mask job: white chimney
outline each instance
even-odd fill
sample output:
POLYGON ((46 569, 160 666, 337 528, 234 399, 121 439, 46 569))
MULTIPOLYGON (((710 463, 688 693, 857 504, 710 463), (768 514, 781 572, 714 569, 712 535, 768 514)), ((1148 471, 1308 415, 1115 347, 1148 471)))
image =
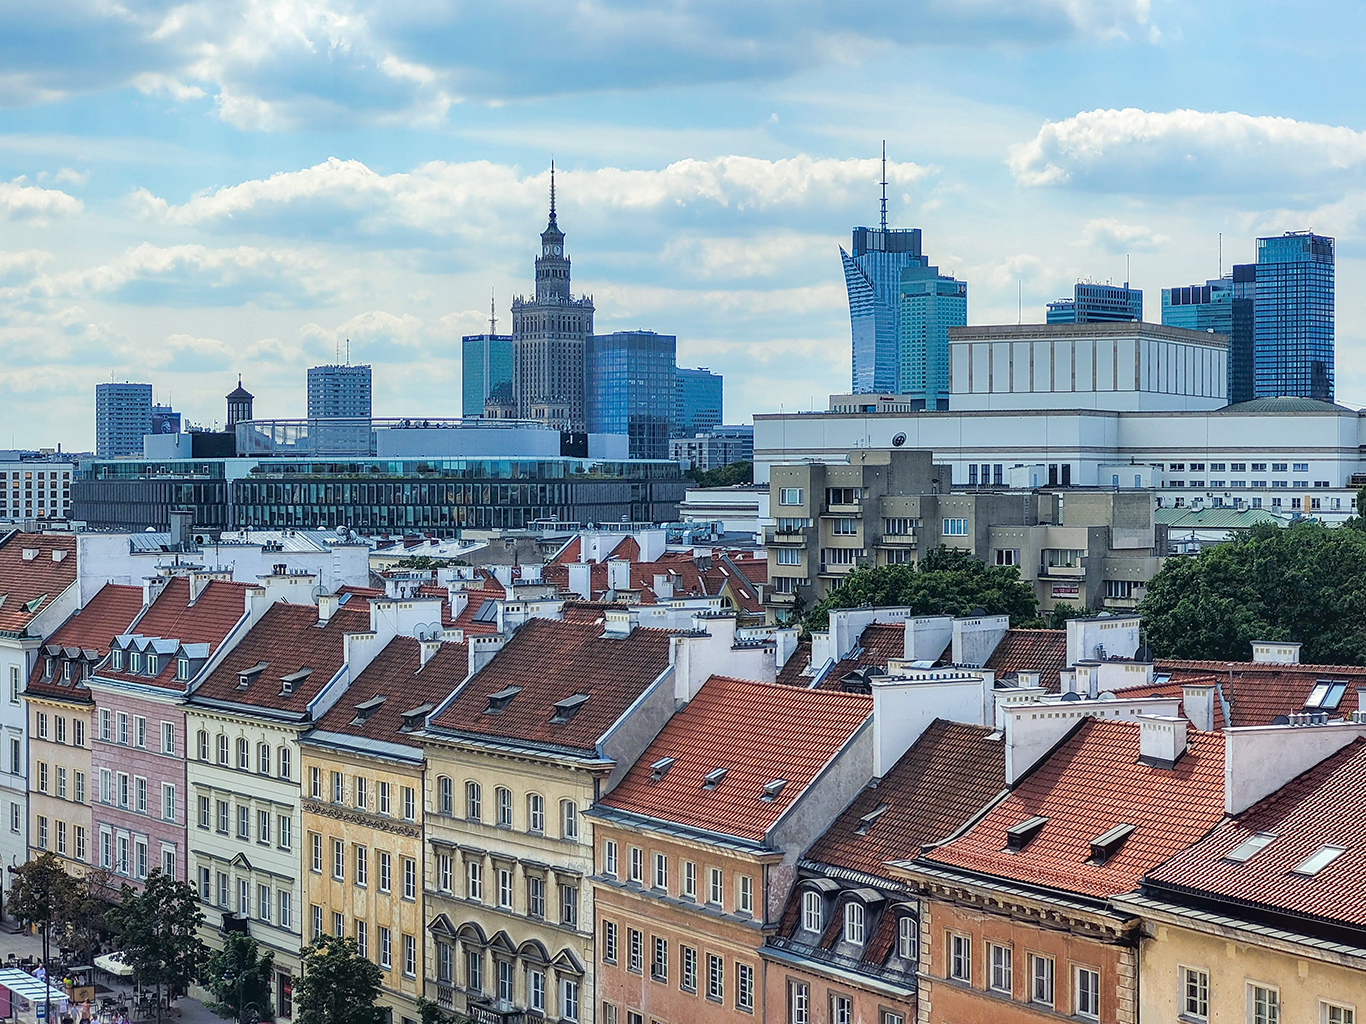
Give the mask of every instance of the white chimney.
POLYGON ((1148 763, 1162 767, 1172 767, 1187 750, 1187 720, 1179 716, 1140 715, 1139 719, 1140 725, 1140 759, 1148 763))
POLYGON ((870 681, 874 703, 874 777, 882 778, 937 717, 974 725, 982 725, 984 680, 981 673, 956 669, 912 669, 898 667, 895 675, 872 676, 870 681))
POLYGON ((591 564, 584 562, 568 563, 568 589, 584 600, 592 600, 591 571, 591 564))
POLYGON ((1005 635, 1009 627, 1009 617, 1005 615, 968 618, 955 618, 952 623, 952 660, 954 664, 975 667, 983 666, 1005 635))
POLYGON ((632 609, 610 609, 604 612, 604 636, 620 638, 629 636, 635 625, 636 619, 632 609))
POLYGON ((1006 782, 1012 785, 1053 748, 1083 718, 1090 717, 1133 722, 1143 715, 1176 716, 1180 701, 1176 698, 1139 697, 1098 700, 1078 700, 1064 701, 1014 695, 1008 690, 997 694, 997 726, 1004 731, 1006 746, 1006 782))
POLYGON ((1016 672, 1016 676, 1017 686, 1022 689, 1041 689, 1041 670, 1021 669, 1016 672))
POLYGON ((1132 658, 1138 649, 1140 620, 1137 615, 1106 615, 1089 618, 1068 620, 1066 625, 1067 639, 1067 664, 1072 665, 1085 660, 1103 660, 1114 657, 1132 658))
POLYGON ((467 636, 468 652, 468 674, 472 676, 484 667, 506 643, 506 638, 500 634, 486 634, 467 636))
POLYGON ((904 626, 903 655, 908 661, 936 661, 951 644, 953 636, 953 617, 945 615, 940 616, 919 616, 906 619, 904 626))
POLYGON ((1182 708, 1185 716, 1196 729, 1203 731, 1212 731, 1214 727, 1214 712, 1215 686, 1211 684, 1190 683, 1183 686, 1182 708))
POLYGON ((1252 659, 1254 663, 1281 664, 1300 664, 1301 644, 1296 642, 1254 642, 1252 644, 1252 659))
POLYGON ((794 629, 779 629, 774 632, 775 642, 775 664, 777 669, 781 669, 787 662, 795 651, 798 644, 798 631, 794 629))
POLYGON ((667 573, 657 573, 653 575, 653 584, 652 588, 657 599, 665 602, 673 597, 673 586, 671 578, 667 573))
POLYGON ((607 563, 608 589, 619 592, 631 590, 630 575, 630 561, 622 559, 610 559, 607 563))
POLYGON ((1347 721, 1313 725, 1278 725, 1228 728, 1223 731, 1225 743, 1225 812, 1231 815, 1240 813, 1360 737, 1366 737, 1366 722, 1347 721))
POLYGON ((340 606, 340 594, 323 594, 318 597, 318 624, 323 625, 330 621, 332 616, 340 606))
POLYGON ((420 642, 420 667, 425 666, 428 662, 439 650, 441 646, 441 641, 437 640, 425 640, 420 642))

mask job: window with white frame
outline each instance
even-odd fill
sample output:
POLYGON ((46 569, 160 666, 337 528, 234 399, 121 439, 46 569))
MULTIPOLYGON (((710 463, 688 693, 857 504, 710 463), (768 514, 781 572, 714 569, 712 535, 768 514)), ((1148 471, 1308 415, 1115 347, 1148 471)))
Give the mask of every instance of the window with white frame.
POLYGON ((544 798, 538 794, 532 793, 527 796, 528 818, 528 831, 534 833, 544 833, 545 811, 544 798))
POLYGON ((903 915, 898 920, 898 956, 905 960, 916 960, 918 952, 918 923, 916 919, 908 915, 903 915))
POLYGON ((1209 1015, 1209 993, 1210 981, 1208 972, 1202 969, 1183 965, 1179 967, 1178 974, 1179 983, 1178 1004, 1182 1015, 1204 1021, 1209 1015))
POLYGON ((681 895, 688 900, 696 900, 697 873, 695 862, 685 860, 682 865, 681 895))
POLYGON ((605 838, 603 852, 603 870, 606 875, 617 878, 618 870, 618 850, 617 841, 605 838))
POLYGON ((823 915, 822 898, 819 892, 812 890, 806 890, 802 896, 802 930, 818 934, 823 928, 823 915))
POLYGON ((971 940, 969 936, 950 932, 947 937, 948 955, 948 977, 954 980, 971 983, 971 940))
POLYGON ((855 944, 862 945, 865 937, 865 909, 862 904, 852 900, 845 905, 844 922, 844 941, 855 944))
POLYGON ((987 945, 988 971, 988 989, 1009 995, 1013 992, 1013 951, 1011 947, 992 943, 987 945))
POLYGON ((968 535, 968 520, 965 518, 944 518, 942 533, 946 536, 962 536, 964 537, 968 535))
POLYGON ((788 487, 786 488, 780 488, 780 505, 799 505, 803 504, 803 488, 788 487))
POLYGON ((1351 1005, 1325 1001, 1320 1001, 1320 1024, 1355 1024, 1355 1007, 1351 1005))
POLYGON ((795 548, 776 548, 776 564, 783 565, 801 565, 801 549, 795 548))
POLYGON ((668 884, 667 855, 656 852, 653 856, 653 887, 658 890, 667 890, 668 884))
POLYGON ((1100 1012, 1100 977, 1098 969, 1077 965, 1073 970, 1073 1013, 1077 1016, 1088 1019, 1098 1019, 1100 1012))
POLYGON ((578 814, 577 806, 572 800, 563 800, 560 805, 561 809, 561 838, 573 841, 577 841, 579 837, 578 814))
POLYGON ((1029 953, 1029 976, 1030 980, 1029 1001, 1050 1006, 1054 1004, 1055 961, 1052 957, 1029 953))
POLYGON ((810 1024, 810 988, 808 983, 804 982, 790 981, 789 985, 788 998, 788 1024, 810 1024))
POLYGON ((754 877, 746 875, 738 876, 737 912, 742 914, 753 915, 754 907, 754 877))
POLYGON ((1248 1024, 1280 1024, 1279 990, 1272 986, 1256 982, 1247 982, 1247 1014, 1248 1024))

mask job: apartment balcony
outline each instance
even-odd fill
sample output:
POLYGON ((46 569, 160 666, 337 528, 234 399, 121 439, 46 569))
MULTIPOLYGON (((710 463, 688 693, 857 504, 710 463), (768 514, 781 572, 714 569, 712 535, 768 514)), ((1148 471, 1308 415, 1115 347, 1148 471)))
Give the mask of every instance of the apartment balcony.
POLYGON ((863 507, 861 503, 830 503, 822 513, 822 516, 861 516, 863 512, 863 507))
POLYGON ((909 534, 899 534, 893 535, 883 534, 878 544, 883 547, 908 547, 912 548, 917 546, 918 538, 914 532, 909 534))
POLYGON ((1103 605, 1105 609, 1121 610, 1132 611, 1138 608, 1140 601, 1140 597, 1134 596, 1129 598, 1109 597, 1103 598, 1103 605))
POLYGON ((848 564, 838 564, 821 562, 819 565, 819 575, 823 577, 841 579, 853 570, 858 567, 864 562, 859 562, 848 564))
POLYGON ((805 546, 811 534, 812 527, 798 528, 765 527, 765 545, 794 545, 805 546))
POLYGON ((531 1021, 541 1021, 545 1019, 542 1014, 529 1012, 525 1010, 513 1007, 509 1004, 498 1003, 480 1004, 470 1000, 466 1012, 473 1024, 527 1024, 531 1021))
POLYGON ((1086 574, 1085 566, 1045 566, 1040 568, 1037 578, 1042 580, 1059 579, 1066 579, 1070 580, 1083 579, 1086 574))
POLYGON ((774 591, 770 591, 767 595, 766 603, 778 606, 785 606, 794 605, 798 596, 796 592, 785 593, 774 591))

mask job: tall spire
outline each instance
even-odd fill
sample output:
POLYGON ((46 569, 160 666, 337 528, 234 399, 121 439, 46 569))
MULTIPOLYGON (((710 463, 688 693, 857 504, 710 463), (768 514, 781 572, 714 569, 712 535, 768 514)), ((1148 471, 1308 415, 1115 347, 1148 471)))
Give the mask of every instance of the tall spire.
POLYGON ((552 157, 550 168, 550 209, 549 214, 551 223, 554 223, 556 219, 555 196, 554 162, 552 157))
MULTIPOLYGON (((881 200, 881 230, 885 232, 887 229, 887 196, 886 189, 887 185, 886 164, 886 144, 884 138, 882 146, 882 176, 881 185, 882 189, 881 200)), ((553 215, 553 169, 552 171, 552 217, 553 215)))
POLYGON ((496 326, 498 319, 496 316, 496 304, 494 290, 491 288, 490 311, 490 335, 496 335, 496 326))

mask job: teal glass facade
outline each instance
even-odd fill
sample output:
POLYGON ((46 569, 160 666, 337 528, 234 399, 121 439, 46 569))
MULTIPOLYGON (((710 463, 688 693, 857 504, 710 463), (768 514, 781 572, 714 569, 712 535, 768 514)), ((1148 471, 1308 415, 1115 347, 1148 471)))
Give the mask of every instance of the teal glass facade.
POLYGON ((483 416, 485 401, 493 390, 505 383, 511 385, 513 374, 513 344, 511 335, 482 334, 462 337, 462 416, 483 416))
POLYGON ((1296 396, 1331 402, 1334 398, 1335 356, 1335 239, 1305 231, 1258 239, 1254 333, 1254 397, 1296 396))
POLYGON ((896 393, 899 384, 900 356, 901 275, 909 267, 924 267, 927 262, 921 252, 921 229, 890 229, 884 228, 855 227, 850 251, 840 248, 849 302, 852 338, 852 393, 896 393))
POLYGON ((623 331, 590 337, 586 349, 585 382, 585 404, 588 433, 627 434, 630 459, 668 459, 670 428, 674 412, 676 337, 647 331, 623 331))
POLYGON ((723 421, 723 406, 724 396, 723 377, 705 368, 675 368, 675 399, 673 423, 671 432, 673 437, 692 437, 699 433, 706 433, 723 421))
POLYGON ((898 394, 912 397, 912 407, 930 410, 947 410, 949 389, 948 358, 948 327, 967 325, 967 284, 950 276, 939 275, 937 267, 913 266, 902 271, 900 287, 898 394))

